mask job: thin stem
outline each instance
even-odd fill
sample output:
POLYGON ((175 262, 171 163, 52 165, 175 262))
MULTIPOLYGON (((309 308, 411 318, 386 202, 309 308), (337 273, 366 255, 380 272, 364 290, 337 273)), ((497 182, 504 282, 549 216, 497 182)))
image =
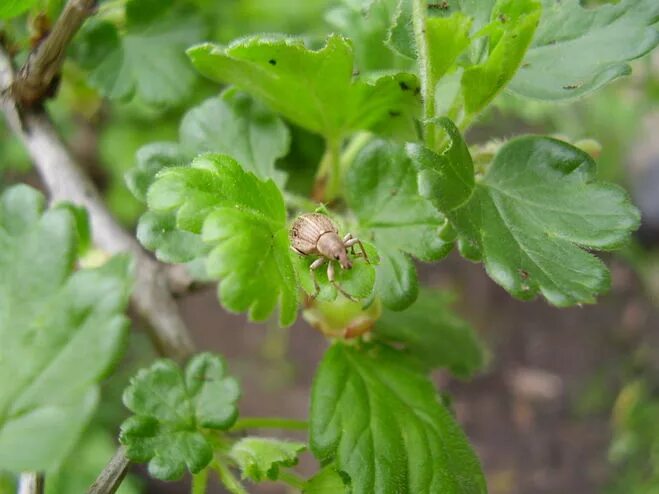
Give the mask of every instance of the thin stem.
POLYGON ((418 57, 418 66, 420 78, 422 98, 423 98, 424 136, 426 146, 431 149, 435 149, 435 126, 432 121, 435 116, 435 109, 434 86, 432 78, 426 33, 427 0, 412 0, 412 5, 413 27, 418 57))
POLYGON ((360 132, 353 137, 341 155, 340 162, 340 172, 343 179, 347 170, 354 160, 356 156, 363 147, 374 137, 370 132, 360 132))
POLYGON ((219 459, 215 460, 214 465, 222 482, 229 492, 233 494, 249 494, 239 481, 233 474, 227 465, 219 459))
POLYGON ((279 471, 279 480, 283 482, 296 489, 301 490, 305 487, 306 483, 305 480, 291 472, 283 471, 279 471))
POLYGON ((339 194, 341 186, 341 176, 340 157, 342 138, 336 138, 326 137, 326 149, 320 163, 316 178, 314 195, 314 199, 327 201, 328 202, 336 198, 339 194))
POLYGON ((274 429, 297 430, 307 430, 308 426, 308 422, 301 420, 273 417, 248 417, 238 419, 231 430, 260 429, 274 429))
POLYGON ((209 468, 204 468, 199 474, 193 475, 192 479, 191 494, 205 494, 206 492, 207 484, 208 480, 209 468))
POLYGON ((118 489, 124 478, 127 472, 129 461, 125 455, 124 448, 119 447, 107 465, 99 475, 96 480, 88 490, 86 494, 113 494, 118 489))

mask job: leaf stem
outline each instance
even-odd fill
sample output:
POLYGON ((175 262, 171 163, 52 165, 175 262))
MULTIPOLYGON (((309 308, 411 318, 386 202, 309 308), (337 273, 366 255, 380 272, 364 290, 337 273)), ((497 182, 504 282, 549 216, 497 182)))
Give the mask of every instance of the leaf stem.
POLYGON ((309 422, 301 420, 272 417, 247 417, 238 419, 232 428, 232 431, 250 429, 275 429, 298 430, 307 430, 309 422))
POLYGON ((340 164, 342 139, 341 137, 326 137, 326 148, 317 173, 314 194, 314 199, 330 202, 339 195, 341 187, 341 168, 340 164))
POLYGON ((206 492, 207 484, 208 480, 209 468, 204 468, 199 474, 193 475, 192 479, 191 494, 205 494, 206 492))
POLYGON ((215 459, 214 465, 218 473, 220 479, 229 492, 233 494, 249 494, 247 490, 243 486, 240 482, 233 474, 227 465, 220 459, 215 459))
POLYGON ((302 490, 306 484, 305 480, 295 474, 291 472, 283 471, 279 471, 279 480, 283 482, 296 489, 302 490))
POLYGON ((435 150, 435 126, 433 122, 435 115, 435 102, 430 63, 430 59, 428 53, 428 46, 425 32, 426 28, 427 4, 427 0, 412 0, 412 16, 413 28, 418 56, 417 57, 423 103, 423 112, 424 138, 426 146, 431 149, 435 150))
POLYGON ((341 155, 340 162, 340 172, 342 177, 344 176, 347 170, 354 160, 356 156, 363 147, 374 137, 370 132, 359 132, 354 136, 346 146, 345 149, 341 155))

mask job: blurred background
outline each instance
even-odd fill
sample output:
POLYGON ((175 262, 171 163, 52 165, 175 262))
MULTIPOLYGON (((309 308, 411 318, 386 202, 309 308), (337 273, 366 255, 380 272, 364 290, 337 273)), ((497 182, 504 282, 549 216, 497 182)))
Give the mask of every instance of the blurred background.
MULTIPOLYGON (((481 266, 467 262, 455 254, 437 265, 418 267, 425 283, 454 292, 457 312, 476 327, 490 352, 490 363, 478 377, 465 383, 437 373, 437 382, 450 396, 458 418, 482 460, 492 494, 551 494, 558 493, 659 494, 659 193, 659 52, 633 64, 634 73, 585 99, 560 105, 541 104, 503 94, 467 135, 470 145, 524 133, 552 134, 572 142, 593 138, 602 148, 597 150, 600 178, 616 182, 629 190, 643 214, 643 225, 630 246, 605 258, 613 273, 613 288, 597 305, 565 309, 552 308, 543 301, 517 302, 488 278, 481 266)), ((311 378, 326 345, 325 338, 300 320, 289 330, 250 324, 242 317, 227 314, 219 307, 213 285, 182 296, 178 301, 199 348, 223 353, 244 388, 240 414, 306 418, 311 378)), ((133 228, 142 208, 126 188, 122 175, 134 165, 136 149, 150 141, 176 140, 180 118, 186 110, 219 91, 217 86, 198 78, 192 98, 172 107, 153 107, 137 98, 127 102, 108 102, 86 84, 85 74, 73 61, 66 64, 59 96, 48 106, 70 146, 104 194, 109 207, 127 228, 133 228)), ((210 21, 204 39, 225 42, 255 32, 303 33, 312 44, 320 44, 327 33, 336 29, 334 8, 359 8, 364 2, 265 0, 196 0, 192 5, 210 21)), ((114 451, 118 424, 127 416, 119 397, 131 374, 156 357, 136 319, 130 346, 118 372, 105 383, 102 407, 60 476, 48 478, 47 493, 83 493, 114 451)), ((323 150, 321 141, 293 127, 291 152, 279 164, 289 171, 295 189, 306 191, 323 150)), ((0 122, 0 185, 22 181, 40 187, 39 180, 22 148, 0 122)), ((121 489, 122 494, 188 492, 184 484, 166 484, 147 479, 141 467, 134 467, 129 481, 121 489)), ((286 493, 279 484, 247 487, 252 493, 286 493)), ((316 462, 307 454, 297 470, 304 475, 313 471, 316 462)), ((0 477, 0 494, 12 492, 12 479, 0 477)), ((6 26, 18 31, 37 24, 6 26)), ((112 9, 113 1, 101 3, 101 8, 112 9)), ((57 0, 47 4, 56 12, 57 0)))

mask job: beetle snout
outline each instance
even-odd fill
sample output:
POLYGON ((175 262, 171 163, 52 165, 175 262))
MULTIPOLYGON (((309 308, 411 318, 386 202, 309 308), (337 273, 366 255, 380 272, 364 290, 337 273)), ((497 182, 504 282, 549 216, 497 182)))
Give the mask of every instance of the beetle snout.
POLYGON ((346 252, 344 251, 345 252, 341 252, 338 256, 339 263, 342 269, 350 269, 352 268, 352 264, 350 260, 349 260, 346 252))

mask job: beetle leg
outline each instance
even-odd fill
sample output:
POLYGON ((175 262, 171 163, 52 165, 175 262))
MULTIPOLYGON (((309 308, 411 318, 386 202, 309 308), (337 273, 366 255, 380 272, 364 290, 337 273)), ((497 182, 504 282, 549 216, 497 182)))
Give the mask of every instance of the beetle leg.
POLYGON ((293 251, 302 256, 306 256, 306 254, 298 249, 291 245, 290 247, 293 251))
POLYGON ((339 283, 336 282, 335 277, 335 272, 334 265, 330 260, 327 271, 327 275, 329 280, 336 289, 347 298, 350 300, 357 302, 358 300, 348 293, 341 287, 339 283))
POLYGON ((322 266, 326 262, 327 258, 321 257, 311 263, 310 267, 310 271, 314 285, 315 291, 311 298, 316 298, 320 291, 320 287, 317 279, 315 270, 322 266))
POLYGON ((348 245, 348 241, 349 241, 354 238, 353 237, 351 233, 347 233, 344 237, 343 239, 344 245, 347 247, 345 248, 351 247, 351 254, 354 255, 355 255, 355 253, 354 246, 348 245))
POLYGON ((352 238, 348 240, 344 244, 347 249, 349 247, 353 249, 353 254, 354 252, 354 245, 359 245, 361 252, 358 256, 363 256, 370 265, 370 261, 364 247, 362 242, 358 239, 356 238, 352 238))

